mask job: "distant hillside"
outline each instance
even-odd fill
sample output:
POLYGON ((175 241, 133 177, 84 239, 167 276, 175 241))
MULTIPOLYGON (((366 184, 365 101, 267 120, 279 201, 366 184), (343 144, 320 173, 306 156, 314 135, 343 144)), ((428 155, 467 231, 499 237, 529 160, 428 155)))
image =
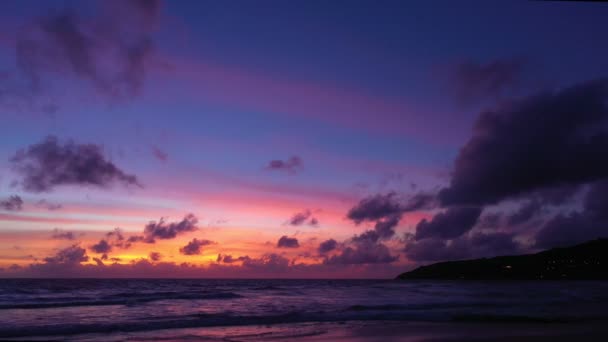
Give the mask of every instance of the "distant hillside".
POLYGON ((411 271, 399 275, 397 279, 462 279, 533 280, 551 280, 564 279, 597 280, 601 279, 608 280, 608 239, 597 239, 573 247, 552 249, 534 254, 514 256, 505 256, 459 261, 442 262, 420 267, 411 271))

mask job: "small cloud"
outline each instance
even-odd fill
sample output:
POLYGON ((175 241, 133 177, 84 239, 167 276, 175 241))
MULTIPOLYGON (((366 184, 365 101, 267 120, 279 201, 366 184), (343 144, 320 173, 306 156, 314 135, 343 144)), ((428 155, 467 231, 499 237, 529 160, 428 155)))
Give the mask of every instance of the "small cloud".
POLYGON ((98 243, 93 245, 90 247, 93 252, 100 254, 105 254, 111 252, 112 248, 112 247, 108 241, 104 239, 103 239, 98 242, 98 243))
POLYGON ((231 263, 240 262, 244 262, 252 259, 248 256, 244 256, 234 257, 231 255, 225 255, 219 254, 216 260, 219 264, 219 262, 231 264, 231 263))
POLYGON ((152 146, 152 152, 154 157, 158 160, 162 162, 167 162, 168 160, 168 154, 156 146, 152 146))
POLYGON ((201 239, 201 240, 194 238, 194 239, 190 241, 187 245, 183 247, 179 250, 181 254, 188 255, 198 255, 202 253, 202 247, 208 245, 215 244, 215 242, 208 240, 201 239))
POLYGON ((162 254, 158 252, 154 252, 154 251, 149 253, 149 259, 156 262, 156 261, 160 261, 162 258, 162 254))
POLYGON ((331 251, 336 249, 338 244, 337 245, 337 241, 333 239, 328 239, 320 244, 318 248, 319 253, 321 254, 325 254, 331 251))
POLYGON ((44 199, 42 199, 37 202, 36 201, 36 206, 40 208, 44 208, 50 211, 53 211, 58 210, 63 208, 64 207, 60 204, 51 203, 44 199))
POLYGON ((301 158, 297 156, 293 156, 286 160, 271 160, 266 167, 267 170, 274 171, 280 171, 285 172, 292 175, 299 173, 303 168, 303 162, 301 158))
POLYGON ((51 236, 52 239, 75 240, 76 236, 73 232, 60 230, 62 229, 55 228, 51 236))
POLYGON ((153 221, 147 224, 144 230, 144 235, 142 240, 147 243, 154 243, 156 239, 172 239, 183 233, 190 232, 197 230, 198 219, 192 214, 187 214, 183 220, 178 222, 166 223, 162 217, 158 222, 153 221))
POLYGON ((45 258, 44 261, 48 264, 76 265, 82 262, 86 262, 89 258, 86 254, 86 250, 78 245, 73 245, 66 248, 59 250, 54 256, 45 258))
POLYGON ((290 238, 286 236, 282 236, 278 241, 277 243, 277 247, 282 248, 296 248, 300 247, 299 243, 297 239, 298 238, 290 238))
POLYGON ((319 222, 314 216, 313 218, 311 211, 308 209, 304 210, 295 214, 289 219, 287 223, 290 225, 294 226, 298 226, 302 225, 308 221, 308 225, 313 226, 318 226, 319 222))
POLYGON ((20 196, 14 195, 10 197, 6 200, 0 201, 0 209, 1 209, 8 211, 21 211, 22 209, 23 203, 24 203, 20 196))
POLYGON ((494 100, 514 89, 522 80, 522 76, 525 65, 523 59, 504 59, 502 60, 496 60, 486 63, 478 63, 470 61, 463 62, 455 66, 451 71, 449 79, 451 88, 454 90, 454 94, 460 102, 467 104, 487 99, 494 100))

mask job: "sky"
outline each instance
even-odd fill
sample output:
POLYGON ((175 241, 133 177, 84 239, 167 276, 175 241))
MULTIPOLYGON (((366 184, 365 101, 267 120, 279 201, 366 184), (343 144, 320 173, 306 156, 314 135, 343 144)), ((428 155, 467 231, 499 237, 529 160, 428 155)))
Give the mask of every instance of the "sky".
POLYGON ((221 278, 389 278, 417 266, 437 261, 526 253, 607 237, 608 209, 608 48, 604 42, 608 26, 608 6, 602 3, 485 1, 157 1, 153 0, 65 1, 0 1, 0 277, 198 277, 221 278))

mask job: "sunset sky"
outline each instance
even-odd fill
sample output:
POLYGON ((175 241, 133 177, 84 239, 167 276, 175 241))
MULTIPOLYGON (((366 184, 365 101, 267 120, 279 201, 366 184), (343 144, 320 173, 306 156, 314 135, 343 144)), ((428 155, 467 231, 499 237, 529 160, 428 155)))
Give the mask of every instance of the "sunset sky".
POLYGON ((0 1, 0 277, 22 276, 171 277, 275 277, 340 278, 391 277, 418 264, 435 261, 530 252, 607 236, 608 208, 608 50, 608 4, 560 2, 406 1, 8 1, 0 1))

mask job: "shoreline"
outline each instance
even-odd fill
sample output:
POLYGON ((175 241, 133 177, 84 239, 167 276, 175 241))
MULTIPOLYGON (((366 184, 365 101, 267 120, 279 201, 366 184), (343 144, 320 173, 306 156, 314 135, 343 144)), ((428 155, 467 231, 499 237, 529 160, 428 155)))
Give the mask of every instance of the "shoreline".
MULTIPOLYGON (((26 339, 35 341, 54 340, 77 341, 147 341, 151 340, 172 341, 190 340, 195 341, 310 341, 314 342, 333 341, 375 342, 394 341, 419 342, 450 341, 493 341, 497 342, 510 341, 571 341, 577 339, 588 341, 608 341, 608 324, 604 321, 557 323, 486 322, 459 322, 449 321, 445 322, 403 321, 343 321, 341 322, 315 322, 280 324, 169 329, 132 332, 119 332, 56 336, 31 336, 26 339)), ((0 337, 1 341, 12 341, 23 340, 23 337, 7 339, 0 337)))

